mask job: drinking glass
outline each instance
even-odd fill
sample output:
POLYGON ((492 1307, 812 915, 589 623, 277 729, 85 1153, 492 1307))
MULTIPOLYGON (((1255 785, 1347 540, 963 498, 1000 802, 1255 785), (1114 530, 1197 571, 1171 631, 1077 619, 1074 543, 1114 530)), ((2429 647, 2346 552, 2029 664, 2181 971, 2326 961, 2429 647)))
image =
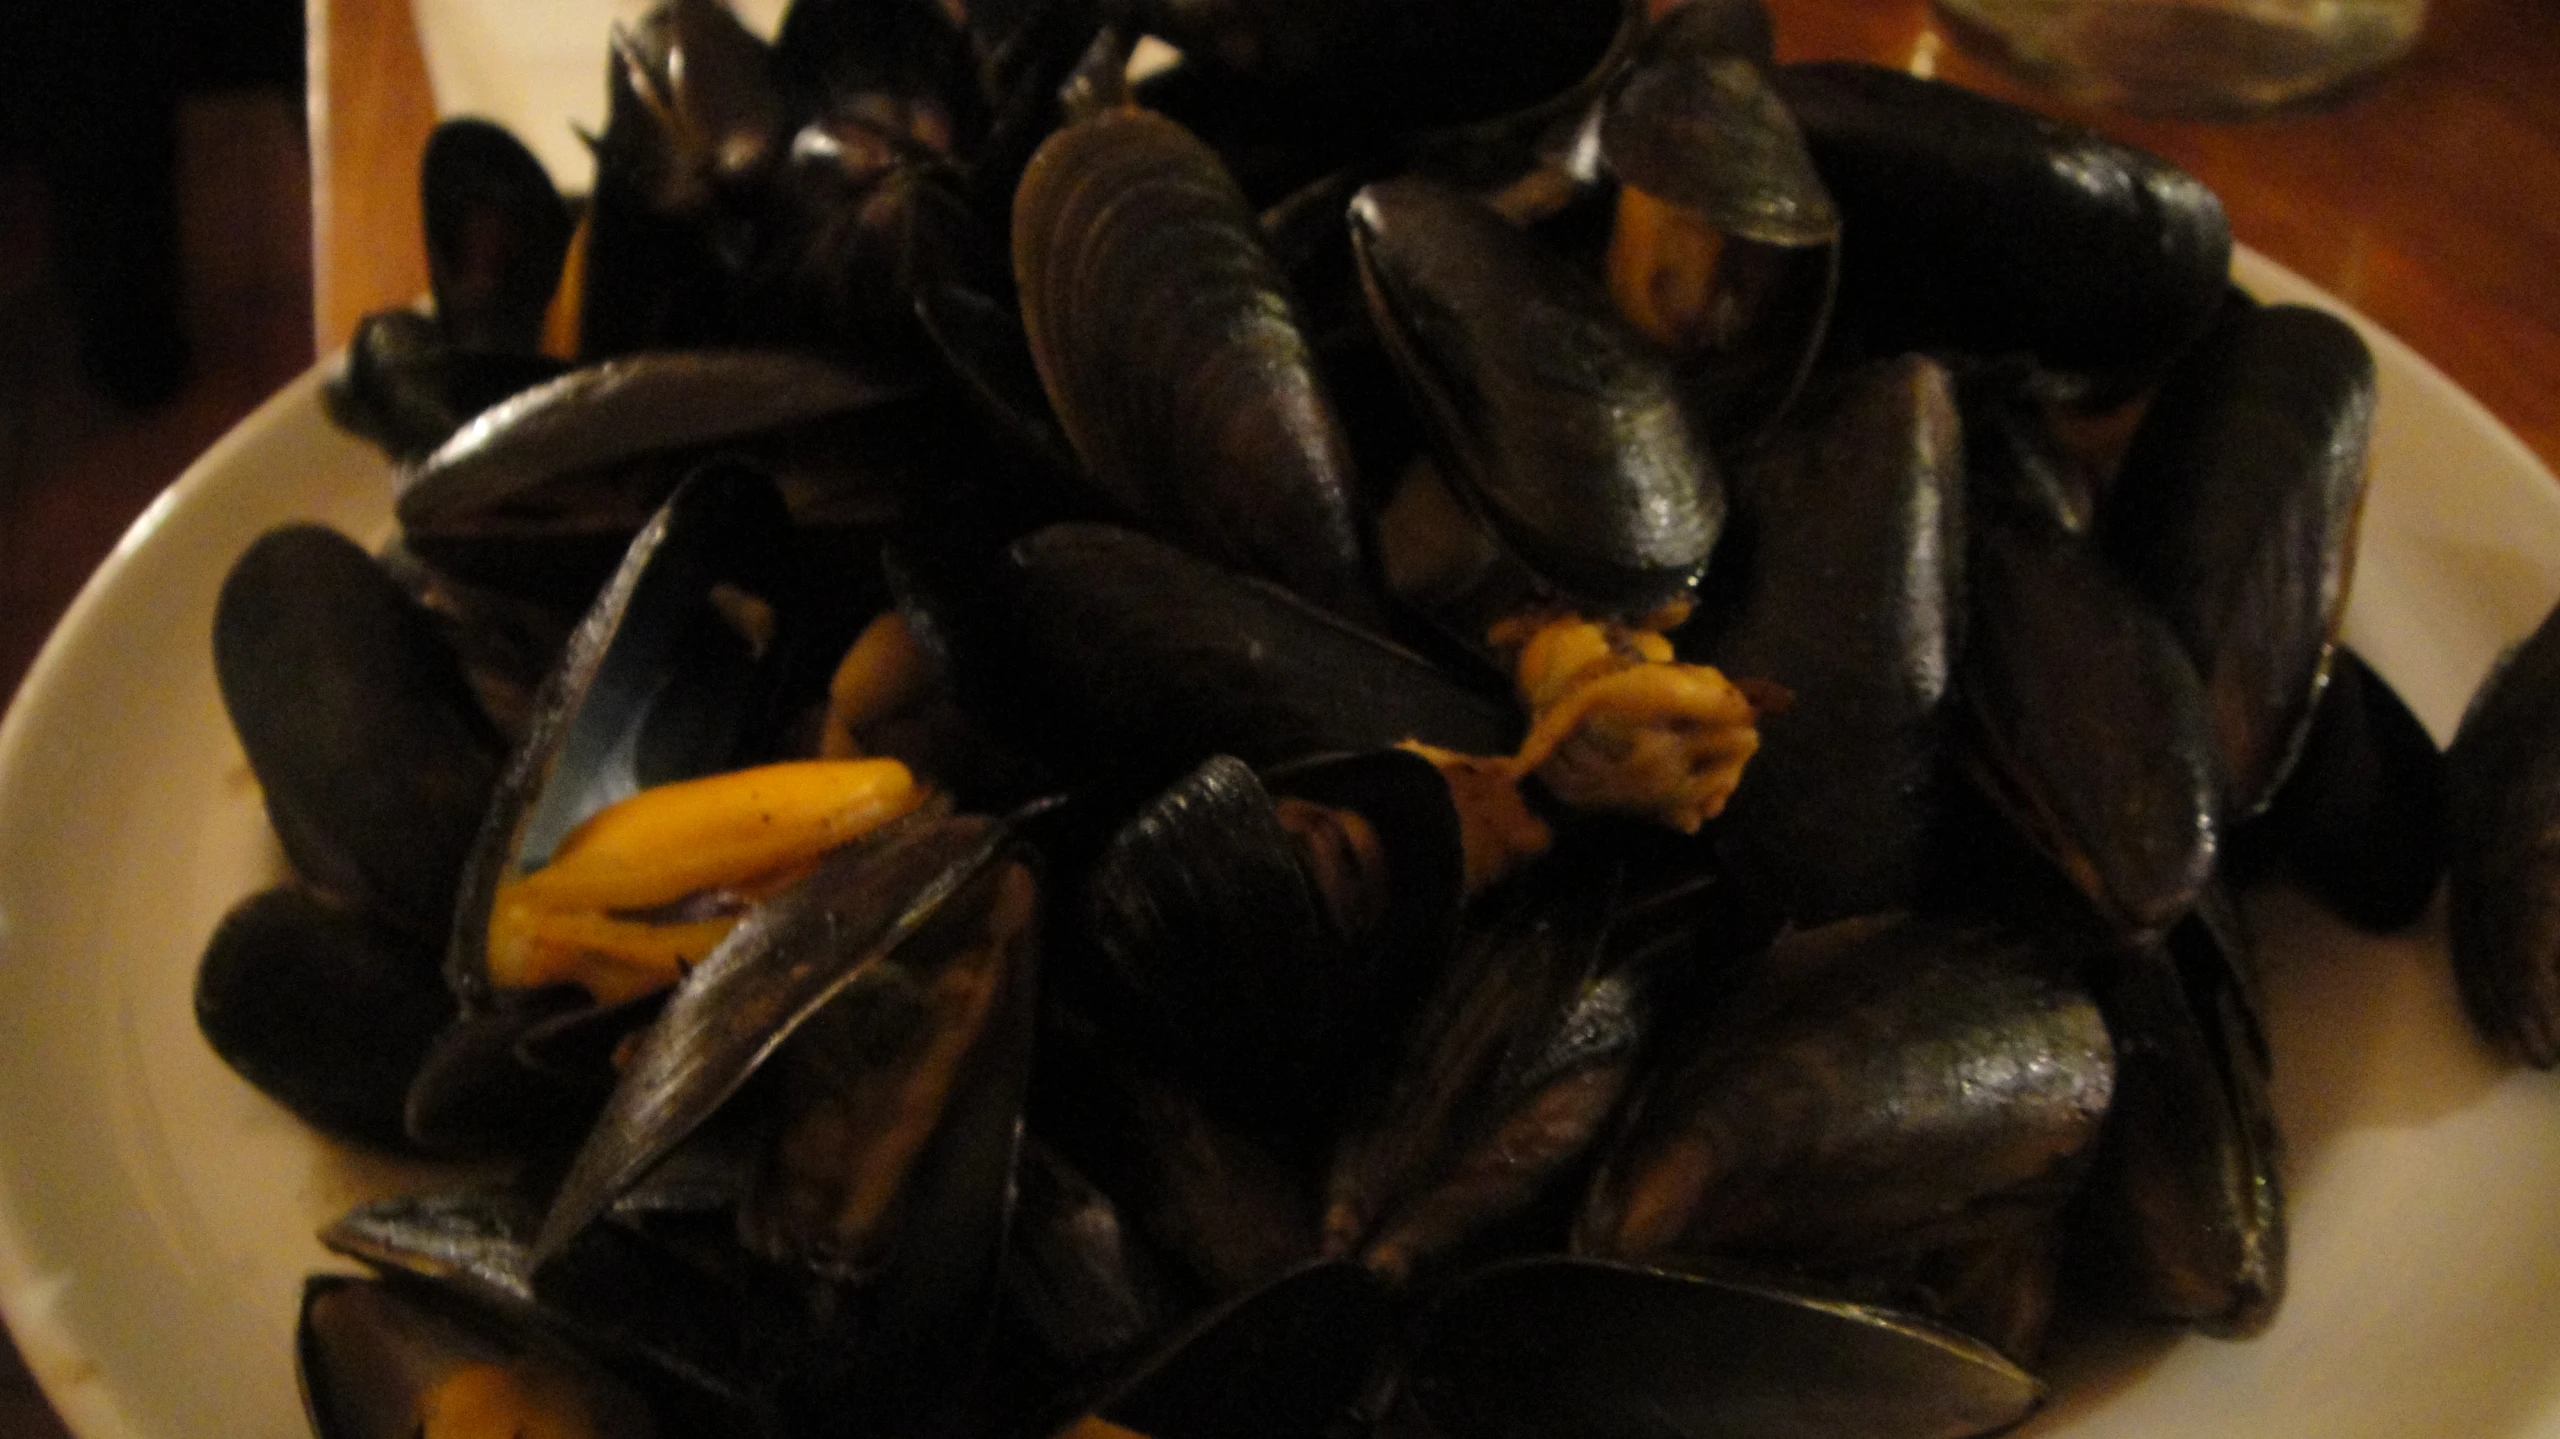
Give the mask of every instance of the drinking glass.
POLYGON ((2426 0, 1931 0, 1961 38, 2030 78, 2070 98, 2129 110, 2198 116, 2245 116, 2330 95, 2398 58, 2416 41, 2426 0))

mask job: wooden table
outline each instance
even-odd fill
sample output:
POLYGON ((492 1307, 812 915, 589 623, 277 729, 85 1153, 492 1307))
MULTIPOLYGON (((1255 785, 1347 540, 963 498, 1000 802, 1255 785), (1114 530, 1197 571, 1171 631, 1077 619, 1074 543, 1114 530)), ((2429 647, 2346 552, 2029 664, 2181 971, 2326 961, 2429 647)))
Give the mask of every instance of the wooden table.
MULTIPOLYGON (((1963 54, 1920 0, 1772 0, 1784 59, 1858 57, 1976 85, 2078 119, 2180 162, 2223 195, 2236 236, 2364 311, 2436 363, 2560 471, 2560 83, 2560 29, 2546 0, 2439 0, 2411 57, 2359 94, 2326 109, 2236 125, 2131 119, 2058 105, 1963 54)), ((417 239, 416 157, 433 117, 405 0, 311 0, 317 340, 322 354, 342 343, 360 314, 423 292, 425 267, 417 239)))

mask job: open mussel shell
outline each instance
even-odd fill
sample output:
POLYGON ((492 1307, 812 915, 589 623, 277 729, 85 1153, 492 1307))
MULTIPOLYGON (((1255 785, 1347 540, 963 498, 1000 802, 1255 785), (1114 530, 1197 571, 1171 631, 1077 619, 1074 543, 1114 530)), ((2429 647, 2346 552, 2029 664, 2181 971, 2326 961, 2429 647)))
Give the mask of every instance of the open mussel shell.
POLYGON ((577 629, 537 701, 534 723, 487 807, 453 911, 447 978, 475 1008, 489 999, 487 927, 500 883, 541 866, 568 832, 594 813, 653 785, 715 772, 738 762, 782 703, 797 660, 821 653, 830 664, 843 646, 801 592, 788 520, 771 484, 753 472, 715 468, 683 486, 645 526, 577 629))
POLYGON ((1975 524, 1969 558, 1970 620, 1958 687, 1967 720, 1966 761, 1971 778, 2024 839, 2045 855, 2113 928, 2127 935, 2158 935, 2193 907, 2219 852, 2221 784, 2205 693, 2186 652, 2158 614, 2088 544, 2026 523, 1975 524))
POLYGON ((860 1434, 904 1433, 955 1401, 992 1308, 1032 1042, 1036 886, 996 821, 920 814, 827 858, 810 878, 757 909, 679 985, 662 1017, 633 1047, 624 1075, 559 1187, 531 1248, 538 1276, 571 1259, 589 1226, 735 1097, 765 1135, 737 1211, 734 1231, 751 1270, 770 1281, 751 1290, 750 1343, 774 1345, 775 1405, 799 1419, 852 1407, 860 1434))
POLYGON ((2164 379, 2137 428, 2098 521, 2100 545, 2168 618, 2206 685, 2225 782, 2226 812, 2240 818, 2262 809, 2304 741, 2346 605, 2365 484, 2365 453, 2376 401, 2374 360, 2352 326, 2325 311, 2297 306, 2234 305, 2164 379))
POLYGON ((1467 195, 1424 180, 1396 180, 1368 186, 1354 201, 1349 218, 1371 315, 1425 423, 1444 475, 1520 559, 1569 600, 1604 612, 1640 615, 1688 596, 1705 567, 1725 520, 1724 483, 1688 411, 1670 361, 1613 310, 1601 289, 1467 195))
POLYGON ((922 145, 937 145, 945 154, 973 149, 988 123, 973 72, 968 28, 982 23, 973 7, 964 20, 939 5, 911 0, 800 0, 786 8, 771 51, 775 81, 799 114, 867 114, 922 145))
POLYGON ((2071 976, 2079 955, 2068 945, 1989 923, 1896 915, 1845 921, 1787 935, 1752 976, 1649 1077, 1587 1196, 1574 1238, 1577 1252, 1653 1263, 1724 1256, 1820 1272, 1841 1270, 1880 1252, 1938 1247, 1962 1236, 1968 1211, 2034 1204, 2052 1212, 2070 1192, 2110 1102, 2115 1058, 2096 1004, 2071 976))
POLYGON ((1354 508, 1351 458, 1278 267, 1264 249, 1253 211, 1212 150, 1178 124, 1150 111, 1121 107, 1069 125, 1044 142, 1023 176, 1013 209, 1014 268, 1030 345, 1056 413, 1097 484, 1126 512, 1221 564, 1270 577, 1318 605, 1358 620, 1377 614, 1354 508))
POLYGON ((2079 127, 1976 93, 1878 66, 1840 62, 1783 66, 1775 76, 1843 218, 1840 324, 1883 352, 1952 350, 1980 357, 2029 356, 2064 388, 2096 401, 2124 397, 2161 369, 2211 322, 2226 286, 2232 240, 2221 204, 2203 184, 2168 163, 2079 127))
POLYGON ((305 1285, 297 1336, 297 1370, 309 1419, 317 1439, 407 1439, 458 1424, 496 1425, 496 1432, 613 1434, 619 1439, 651 1439, 663 1432, 648 1397, 593 1360, 549 1334, 423 1287, 320 1274, 305 1285))
POLYGON ((406 1149, 405 1096, 434 1039, 453 1015, 453 999, 437 972, 434 947, 385 928, 362 913, 303 887, 288 884, 253 896, 232 909, 216 928, 197 971, 193 1003, 198 1026, 215 1053, 253 1085, 322 1130, 381 1146, 406 1149))
POLYGON ((483 119, 457 118, 441 122, 429 136, 421 162, 421 199, 430 284, 440 328, 455 348, 530 355, 540 349, 546 312, 557 289, 573 228, 570 212, 538 159, 506 129, 483 119))
POLYGON ((215 602, 214 670, 225 707, 261 788, 274 829, 298 875, 411 937, 433 936, 447 925, 463 864, 498 776, 499 744, 452 652, 429 615, 358 545, 319 525, 293 525, 263 534, 233 565, 215 602))
POLYGON ((1764 245, 1795 247, 1829 245, 1837 239, 1839 219, 1791 113, 1766 77, 1767 53, 1751 53, 1767 34, 1752 35, 1728 14, 1741 6, 1696 4, 1674 5, 1651 23, 1604 101, 1598 134, 1606 164, 1624 182, 1666 201, 1695 210, 1720 234, 1764 245))
POLYGON ((1677 642, 1685 658, 1781 685, 1793 698, 1760 725, 1761 743, 1718 825, 1718 844, 1743 878, 1799 923, 1813 924, 1912 903, 1936 833, 1946 710, 1965 629, 1965 452, 1951 375, 1931 360, 1909 356, 1860 368, 1754 459, 1735 484, 1735 541, 1713 587, 1731 603, 1701 616, 1677 642))
POLYGON ((609 73, 614 91, 605 132, 596 143, 600 171, 622 170, 656 211, 666 214, 700 214, 720 195, 746 189, 780 159, 789 134, 789 104, 775 77, 773 48, 746 28, 732 8, 719 0, 668 0, 649 9, 634 26, 613 28, 609 73))
POLYGON ((1258 767, 1329 753, 1377 750, 1411 739, 1474 754, 1508 753, 1520 740, 1522 718, 1507 697, 1469 687, 1417 655, 1264 582, 1241 576, 1138 533, 1102 524, 1051 525, 1009 545, 983 583, 964 590, 956 582, 926 599, 964 695, 1018 732, 1023 746, 1069 774, 1131 772, 1163 779, 1223 752, 1258 767))
MULTIPOLYGON (((825 1007, 844 1004, 853 1020, 882 1026, 874 1062, 913 1078, 923 1132, 892 1131, 889 1153, 908 1161, 930 1135, 940 1104, 952 1098, 963 1059, 1029 980, 1016 908, 1029 903, 1027 874, 1009 859, 1004 828, 981 818, 919 815, 829 857, 809 879, 754 910, 684 981, 630 1056, 620 1081, 554 1198, 536 1244, 537 1258, 557 1251, 716 1111, 825 1007), (948 1000, 966 1005, 935 1004, 934 984, 947 979, 948 1000), (971 1023, 955 1031, 936 1022, 954 1015, 971 1023)), ((827 1259, 856 1267, 875 1258, 849 1253, 827 1259)), ((787 1228, 789 1212, 771 1218, 787 1228)))
POLYGON ((1614 1439, 1634 1433, 1696 1439, 1828 1439, 1851 1434, 1879 1439, 1960 1439, 2013 1425, 2036 1407, 2044 1393, 2038 1381, 1981 1343, 1890 1310, 1587 1258, 1518 1260, 1480 1272, 1447 1288, 1417 1322, 1395 1401, 1411 1428, 1391 1414, 1386 1432, 1452 1439, 1614 1439))
POLYGON ((2505 658, 2473 698, 2447 755, 2449 832, 2448 905, 2449 945, 2467 1012, 2477 1029, 2546 1069, 2560 1063, 2560 942, 2560 872, 2549 839, 2560 818, 2560 673, 2560 610, 2555 610, 2505 658))
POLYGON ((362 1205, 332 1221, 318 1235, 323 1245, 380 1273, 566 1337, 635 1374, 653 1375, 663 1393, 684 1394, 700 1407, 743 1412, 753 1407, 770 1376, 744 1339, 733 1257, 698 1240, 681 1249, 654 1241, 639 1224, 598 1225, 537 1273, 530 1254, 541 1208, 519 1189, 473 1187, 397 1197, 362 1205))

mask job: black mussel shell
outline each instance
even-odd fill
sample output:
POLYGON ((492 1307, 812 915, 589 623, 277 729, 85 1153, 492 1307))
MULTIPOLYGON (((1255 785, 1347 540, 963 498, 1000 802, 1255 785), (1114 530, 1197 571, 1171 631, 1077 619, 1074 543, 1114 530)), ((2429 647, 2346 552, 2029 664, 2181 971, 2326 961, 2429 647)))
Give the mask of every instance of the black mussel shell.
POLYGON ((956 284, 933 284, 922 288, 913 301, 921 332, 977 415, 995 427, 1011 450, 1051 478, 1062 479, 1076 474, 1077 460, 1052 411, 1015 309, 975 290, 956 284))
POLYGON ((2234 306, 2164 380, 2134 435, 2098 523, 2104 550, 2167 616, 2206 685, 2226 786, 2226 811, 2237 818, 2259 811, 2282 779, 2307 733, 2346 604, 2365 486, 2365 452, 2376 400, 2376 374, 2370 353, 2351 325, 2326 312, 2297 306, 2234 306))
POLYGON ((1169 1054, 1245 1116, 1292 1131, 1329 1128, 1349 1080, 1403 1013, 1386 991, 1413 987, 1390 983, 1384 969, 1409 957, 1381 954, 1369 936, 1350 932, 1274 796, 1246 764, 1216 755, 1149 802, 1103 846, 1085 880, 1088 932, 1107 973, 1153 1020, 1169 1054))
POLYGON ((610 1089, 600 1074, 569 1074, 527 1058, 523 1047, 528 1037, 557 1020, 596 1012, 587 994, 571 986, 557 986, 525 995, 510 995, 502 1007, 463 1012, 438 1034, 419 1065, 406 1097, 404 1127, 410 1140, 432 1152, 456 1155, 523 1153, 577 1142, 610 1089))
POLYGON ((1430 182, 1402 179, 1369 186, 1353 202, 1350 219, 1371 315, 1425 421, 1444 474, 1520 559, 1573 603, 1638 616, 1686 597, 1704 571, 1725 519, 1724 485, 1688 411, 1669 359, 1615 312, 1599 287, 1466 195, 1430 182))
POLYGON ((2219 850, 2221 784, 2203 685, 2167 623, 2089 545, 2037 525, 1978 523, 1969 549, 1970 619, 1958 686, 1966 717, 1965 759, 1970 777, 2023 838, 2050 860, 2110 926, 2127 935, 2157 935, 2190 910, 2208 878, 2219 850))
MULTIPOLYGON (((654 354, 590 365, 520 393, 479 415, 402 478, 395 510, 412 543, 439 532, 485 527, 510 519, 528 526, 581 496, 549 497, 548 487, 657 452, 695 447, 877 407, 905 392, 902 386, 880 382, 833 361, 775 351, 698 351, 654 354)), ((664 495, 641 498, 644 511, 664 495)))
POLYGON ((2544 1068, 2560 1064, 2560 923, 2560 862, 2547 838, 2560 823, 2560 724, 2560 609, 2503 660, 2473 698, 2447 755, 2449 944, 2467 1012, 2476 1028, 2544 1068))
POLYGON ((1052 1146, 1035 1137, 1025 1137, 1016 1169, 1016 1203, 1008 1232, 1003 1291, 1008 1312, 1035 1338, 1045 1361, 1071 1374, 1128 1354, 1168 1326, 1180 1311, 1172 1279, 1135 1231, 1124 1222, 1117 1205, 1052 1146))
POLYGON ((579 626, 536 702, 534 722, 487 808, 452 915, 447 977, 474 1006, 488 999, 485 955, 489 917, 501 881, 540 866, 573 828, 594 812, 653 785, 714 772, 751 758, 788 704, 796 670, 834 662, 847 637, 803 596, 787 517, 771 484, 753 471, 714 468, 687 482, 645 526, 579 626))
POLYGON ((2030 1206, 2054 1212, 2075 1185, 2110 1099, 2115 1059, 2096 1004, 2072 976, 2081 955, 2070 945, 1985 922, 1895 915, 1853 920, 1789 934, 1716 1014, 1695 1027, 1647 1080, 1585 1200, 1574 1247, 1597 1257, 1680 1264, 1694 1258, 1735 1258, 1819 1273, 1848 1269, 1880 1252, 1937 1248, 1962 1239, 1978 1212, 2030 1206))
POLYGON ((1584 850, 1552 857, 1470 906, 1430 997, 1406 1035, 1396 1072, 1337 1145, 1327 1182, 1326 1246, 1391 1277, 1431 1268, 1553 1198, 1574 1177, 1615 1116, 1663 1007, 1666 965, 1696 965, 1701 956, 1683 945, 1672 955, 1631 957, 1611 943, 1612 921, 1629 902, 1615 856, 1584 850))
POLYGON ((455 349, 530 355, 540 349, 546 312, 557 289, 573 228, 571 214, 538 159, 505 128, 484 120, 459 118, 441 122, 430 135, 421 162, 421 196, 430 285, 440 329, 455 349))
POLYGON ((1150 111, 1122 107, 1067 126, 1044 143, 1026 170, 1013 207, 1014 264, 1025 330, 1055 411, 1097 484, 1132 516, 1214 561, 1273 579, 1316 604, 1359 621, 1377 615, 1353 503, 1354 480, 1348 443, 1331 409, 1286 284, 1263 244, 1253 210, 1214 152, 1178 124, 1150 111))
POLYGON ((359 322, 341 362, 330 370, 322 394, 327 411, 335 423, 374 442, 401 464, 420 461, 477 414, 518 393, 557 377, 567 366, 549 356, 459 349, 435 319, 410 309, 393 309, 367 315, 359 322))
POLYGON ((1782 66, 1775 76, 1843 218, 1840 324, 1884 351, 1953 350, 1987 358, 2024 354, 2092 399, 2121 398, 2143 383, 2204 330, 2223 300, 2232 242, 2221 204, 2205 185, 2163 161, 2079 127, 1976 93, 1879 66, 1840 62, 1782 66))
POLYGON ((1474 754, 1501 754, 1516 749, 1523 722, 1509 699, 1467 687, 1420 657, 1265 583, 1241 576, 1131 531, 1093 524, 1059 524, 1011 544, 982 586, 928 600, 964 696, 1018 733, 1023 746, 1068 773, 1131 772, 1163 780, 1222 752, 1260 768, 1320 754, 1381 749, 1412 739, 1474 754))
POLYGON ((1426 1415, 1431 1432, 1449 1439, 1616 1439, 1635 1434, 1696 1439, 1959 1439, 2007 1427, 2030 1413, 2044 1396, 2038 1381, 1979 1342, 1893 1311, 1676 1273, 1583 1259, 1516 1260, 1451 1285, 1421 1317, 1396 1402, 1426 1415))
POLYGON ((1970 502, 1976 511, 1997 512, 2013 523, 2043 526, 2079 537, 2094 529, 2103 477, 2089 461, 2068 451, 2047 421, 2044 405, 1996 373, 1979 371, 1959 381, 1970 502))
POLYGON ((2427 730, 2385 680, 2351 650, 2339 648, 2299 757, 2260 820, 2238 836, 2251 848, 2280 854, 2291 875, 2343 919, 2372 932, 2391 932, 2407 927, 2424 913, 2443 875, 2450 843, 2446 817, 2446 761, 2427 730))
POLYGON ((609 77, 613 92, 605 133, 596 140, 599 173, 611 168, 638 182, 640 195, 660 214, 699 216, 721 196, 747 190, 782 158, 789 134, 789 104, 775 78, 773 48, 746 28, 731 7, 717 0, 665 0, 629 28, 614 29, 609 77))
POLYGON ((2255 1041, 2257 1016, 2219 937, 2181 932, 2119 964, 2098 993, 2119 1051, 2118 1089, 2074 1223, 2074 1262, 2086 1289, 2137 1315, 2186 1322, 2207 1333, 2240 1338, 2260 1332, 2273 1320, 2286 1286, 2287 1229, 2280 1173, 2281 1143, 2268 1097, 2265 1052, 2255 1041))
POLYGON ((1691 208, 1721 234, 1765 245, 1795 247, 1832 244, 1840 222, 1792 115, 1767 78, 1767 56, 1744 48, 1768 37, 1736 25, 1730 14, 1744 7, 1690 3, 1670 8, 1651 24, 1605 100, 1598 134, 1606 162, 1621 180, 1665 201, 1691 208))
POLYGON ((298 875, 410 937, 432 936, 447 926, 463 865, 498 775, 500 745, 449 648, 426 613, 361 547, 323 526, 293 525, 265 533, 232 565, 216 602, 213 641, 215 669, 225 708, 263 791, 269 817, 298 875))
POLYGON ((1798 923, 1813 924, 1912 903, 1937 830, 1946 711, 1965 630, 1965 448, 1950 374, 1928 359, 1912 356, 1864 367, 1847 377, 1801 428, 1783 434, 1753 461, 1735 486, 1735 545, 1714 587, 1734 605, 1701 617, 1678 642, 1684 657, 1784 687, 1792 700, 1760 725, 1762 741, 1718 826, 1718 844, 1738 873, 1798 923))
POLYGON ((1383 1283, 1357 1265, 1335 1262, 1310 1265, 1281 1276, 1197 1319, 1110 1388, 1071 1432, 1136 1433, 1155 1439, 1320 1439, 1346 1420, 1388 1335, 1395 1308, 1383 1283))
POLYGON ((318 1238, 331 1251, 428 1288, 566 1334, 593 1352, 659 1376, 669 1385, 716 1406, 743 1409, 756 1402, 758 1357, 742 1351, 740 1302, 698 1244, 688 1254, 653 1242, 634 1226, 598 1226, 537 1274, 529 1250, 542 1211, 528 1196, 515 1189, 467 1188, 403 1196, 362 1205, 325 1225, 318 1238))
POLYGON ((453 998, 438 976, 433 946, 388 930, 366 916, 302 887, 288 885, 253 896, 234 908, 214 931, 196 975, 194 1005, 198 1026, 215 1052, 253 1085, 322 1130, 389 1148, 409 1147, 403 1116, 406 1092, 438 1033, 453 1015, 453 998))
MULTIPOLYGON (((772 51, 772 73, 795 113, 807 115, 861 115, 923 148, 947 157, 974 152, 988 124, 984 101, 975 84, 968 37, 952 11, 926 0, 800 0, 786 8, 772 51)), ((977 7, 970 8, 966 23, 978 24, 977 7)))
POLYGON ((1532 108, 1574 87, 1604 65, 1626 28, 1626 8, 1612 0, 1481 4, 1436 0, 1387 7, 1342 0, 1290 4, 1248 0, 1188 5, 1175 0, 1120 0, 1108 8, 1134 31, 1160 35, 1197 62, 1205 87, 1230 93, 1291 131, 1350 144, 1355 135, 1465 125, 1532 108))
POLYGON ((1205 1104, 1198 1086, 1179 1077, 1123 1032, 1068 1004, 1059 1004, 1044 1026, 1028 1121, 1032 1133, 1052 1144, 1111 1198, 1126 1222, 1173 1265, 1186 1294, 1233 1298, 1317 1256, 1317 1205, 1309 1164, 1249 1133, 1205 1104))
POLYGON ((305 1283, 296 1342, 297 1371, 311 1428, 317 1439, 409 1439, 427 1427, 428 1416, 450 1402, 454 1412, 469 1412, 471 1401, 454 1402, 450 1395, 470 1390, 484 1405, 498 1394, 533 1397, 536 1424, 582 1424, 622 1439, 654 1439, 661 1431, 648 1398, 594 1361, 549 1335, 448 1295, 415 1286, 317 1274, 305 1283))
MULTIPOLYGON (((937 976, 947 971, 957 981, 1003 955, 972 955, 968 925, 983 924, 1026 877, 1006 860, 1005 832, 991 820, 919 814, 829 857, 809 879, 756 909, 679 985, 666 1010, 633 1051, 612 1097, 555 1196, 535 1246, 537 1260, 559 1251, 631 1185, 713 1114, 804 1025, 830 1004, 850 1004, 854 1020, 884 1026, 878 1061, 912 1067, 939 1030, 931 1027, 939 1011, 924 1001, 937 976)), ((999 963, 995 987, 1017 993, 1028 978, 999 963)), ((770 1223, 787 1229, 793 1215, 768 1211, 770 1223)), ((989 998, 977 1010, 992 1015, 1006 1007, 989 998)))

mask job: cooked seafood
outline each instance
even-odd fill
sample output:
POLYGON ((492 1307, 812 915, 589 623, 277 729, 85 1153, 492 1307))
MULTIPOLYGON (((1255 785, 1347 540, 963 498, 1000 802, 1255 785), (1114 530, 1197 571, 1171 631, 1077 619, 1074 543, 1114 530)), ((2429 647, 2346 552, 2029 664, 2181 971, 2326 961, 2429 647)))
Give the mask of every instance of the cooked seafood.
MULTIPOLYGON (((351 376, 398 371, 399 344, 518 356, 573 315, 582 368, 464 418, 491 379, 366 392, 375 429, 405 449, 403 568, 438 605, 498 592, 568 637, 505 762, 437 628, 351 544, 300 531, 260 543, 225 596, 225 686, 302 883, 245 905, 206 956, 205 1031, 243 1073, 322 1125, 506 1161, 504 1183, 367 1207, 328 1237, 385 1281, 314 1289, 303 1362, 334 1411, 364 1406, 356 1319, 620 1376, 612 1397, 557 1400, 687 1434, 1179 1435, 1984 1434, 2025 1416, 2058 1294, 2230 1336, 2262 1328, 2284 1290, 2284 1214, 2253 974, 2224 887, 2288 814, 2404 814, 2322 788, 2379 713, 2321 693, 2353 542, 2371 365, 2342 326, 2227 300, 2228 230, 2202 186, 2138 152, 1904 75, 1771 65, 1766 19, 1749 0, 1528 7, 1517 26, 1425 7, 1419 32, 1335 4, 1290 29, 1268 7, 798 0, 770 45, 712 0, 672 0, 617 37, 576 297, 554 297, 561 227, 493 134, 446 131, 431 191, 438 315, 381 322, 351 376), (453 782, 357 757, 305 785, 306 733, 434 729, 453 782), (2122 457, 2056 441, 2052 407, 2146 396, 2151 409, 2122 457), (301 607, 337 610, 284 687, 391 706, 381 721, 314 715, 272 681, 301 607), (1380 55, 1468 72, 1367 129, 1380 55), (1139 32, 1189 46, 1167 76, 1123 82, 1139 32), (301 571, 343 573, 356 599, 293 598, 301 571)), ((2485 907, 2464 964, 2483 1021, 2548 1035, 2547 983, 2485 907)), ((2495 692, 2452 759, 2454 816, 2525 771, 2525 702, 2495 692)), ((2521 847, 2516 823, 2455 842, 2458 910, 2521 847)), ((2393 923, 2434 884, 2423 857, 2395 871, 2393 923)))

